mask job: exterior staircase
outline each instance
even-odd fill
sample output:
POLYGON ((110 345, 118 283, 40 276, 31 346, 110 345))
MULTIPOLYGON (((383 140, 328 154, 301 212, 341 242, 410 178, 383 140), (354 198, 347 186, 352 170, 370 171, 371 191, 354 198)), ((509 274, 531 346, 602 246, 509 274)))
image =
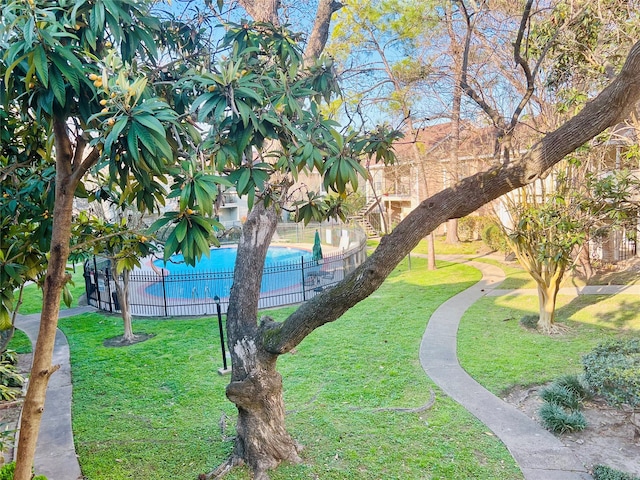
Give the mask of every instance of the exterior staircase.
POLYGON ((378 203, 375 199, 370 199, 363 208, 358 211, 355 215, 349 217, 349 220, 361 226, 365 231, 368 237, 374 237, 379 235, 379 233, 376 229, 371 223, 368 219, 368 215, 373 209, 377 207, 378 203))

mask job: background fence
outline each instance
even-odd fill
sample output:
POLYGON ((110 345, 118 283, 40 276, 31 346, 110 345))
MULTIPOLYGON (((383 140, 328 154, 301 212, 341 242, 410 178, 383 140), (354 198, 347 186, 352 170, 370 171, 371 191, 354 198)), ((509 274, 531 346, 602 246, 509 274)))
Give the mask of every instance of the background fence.
MULTIPOLYGON (((320 224, 304 226, 299 224, 279 224, 272 243, 273 246, 289 246, 309 252, 300 256, 297 260, 269 265, 264 268, 259 307, 266 308, 302 302, 335 285, 364 261, 366 257, 366 235, 359 227, 339 224, 320 224), (322 245, 326 252, 320 261, 311 260, 311 252, 316 229, 320 235, 322 245)), ((165 269, 152 266, 149 259, 146 264, 129 274, 129 301, 132 314, 138 316, 184 316, 216 314, 216 300, 224 313, 227 309, 229 293, 233 282, 233 270, 206 272, 202 271, 171 273, 165 269)), ((88 303, 108 312, 117 312, 121 309, 116 296, 115 282, 108 259, 92 258, 85 263, 85 281, 88 303)))

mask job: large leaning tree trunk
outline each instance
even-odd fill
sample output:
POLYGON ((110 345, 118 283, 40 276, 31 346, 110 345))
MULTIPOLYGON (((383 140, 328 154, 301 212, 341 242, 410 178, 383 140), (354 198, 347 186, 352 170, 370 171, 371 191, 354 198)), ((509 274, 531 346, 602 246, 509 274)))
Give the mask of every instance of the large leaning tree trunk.
POLYGON ((32 465, 44 406, 47 387, 50 376, 59 369, 59 365, 52 365, 52 357, 56 334, 61 293, 66 280, 66 265, 69 258, 73 201, 75 191, 82 177, 98 158, 98 153, 95 149, 84 159, 85 139, 78 138, 74 149, 69 138, 65 118, 55 118, 53 124, 56 160, 55 205, 53 215, 53 223, 50 253, 44 284, 43 301, 39 332, 33 355, 33 362, 21 418, 19 446, 16 461, 15 480, 29 480, 32 476, 32 465))
POLYGON ((276 362, 279 355, 289 352, 314 330, 327 323, 337 320, 342 314, 375 291, 403 258, 427 235, 444 222, 452 218, 460 218, 502 195, 532 182, 574 150, 607 128, 619 122, 640 99, 640 41, 632 49, 620 75, 577 115, 555 131, 548 134, 520 159, 461 180, 454 186, 438 193, 425 200, 388 235, 383 237, 377 249, 364 263, 331 290, 324 291, 302 305, 283 322, 277 323, 265 318, 258 322, 258 301, 262 272, 267 249, 276 227, 278 217, 274 207, 256 206, 248 216, 238 248, 235 279, 243 279, 233 284, 227 318, 228 344, 232 358, 232 377, 227 389, 227 397, 238 406, 238 418, 236 444, 230 464, 246 463, 253 470, 256 480, 268 479, 267 470, 284 461, 298 462, 300 448, 286 431, 281 376, 276 370, 276 362))

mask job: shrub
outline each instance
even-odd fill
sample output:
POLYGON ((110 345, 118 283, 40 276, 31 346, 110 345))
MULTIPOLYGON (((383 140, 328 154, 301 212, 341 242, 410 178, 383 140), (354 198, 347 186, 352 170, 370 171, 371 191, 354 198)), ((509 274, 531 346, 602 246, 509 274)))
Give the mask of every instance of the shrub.
MULTIPOLYGON (((15 471, 15 462, 11 462, 6 464, 0 468, 0 480, 13 480, 15 471)), ((42 475, 37 475, 32 478, 32 480, 47 480, 46 476, 42 475)))
POLYGON ((583 430, 586 426, 586 420, 583 414, 578 411, 567 412, 563 407, 555 403, 545 402, 541 407, 539 411, 543 426, 554 433, 563 433, 583 430))
POLYGON ((10 350, 7 350, 0 355, 0 400, 14 400, 19 392, 14 389, 24 385, 24 379, 17 371, 17 356, 15 352, 10 350))
POLYGON ((4 362, 9 363, 13 365, 17 365, 18 359, 16 351, 9 349, 3 351, 0 355, 0 362, 4 362))
POLYGON ((547 402, 555 404, 573 411, 578 410, 580 406, 580 400, 574 392, 563 385, 559 385, 554 382, 549 386, 541 390, 540 394, 541 398, 547 402))
POLYGON ((553 382, 555 384, 566 388, 570 391, 574 393, 579 400, 584 400, 590 398, 591 394, 590 393, 589 388, 584 379, 576 375, 568 374, 560 377, 553 382))
POLYGON ((614 469, 603 465, 596 465, 593 470, 593 474, 594 480, 640 480, 640 478, 614 469))
POLYGON ((506 243, 503 232, 497 224, 491 223, 486 226, 482 231, 482 235, 481 236, 484 243, 490 248, 495 251, 502 251, 506 250, 506 243))
POLYGON ((490 216, 471 215, 458 219, 458 233, 461 241, 472 241, 476 240, 480 237, 483 230, 490 224, 495 224, 495 222, 490 216))
POLYGON ((15 469, 15 462, 11 462, 7 464, 6 464, 1 468, 0 469, 0 480, 13 480, 15 469))
POLYGON ((585 373, 585 379, 590 388, 596 393, 602 395, 607 402, 613 405, 627 404, 633 407, 640 405, 640 340, 635 339, 626 341, 615 341, 607 342, 598 346, 588 354, 583 357, 582 361, 585 373))

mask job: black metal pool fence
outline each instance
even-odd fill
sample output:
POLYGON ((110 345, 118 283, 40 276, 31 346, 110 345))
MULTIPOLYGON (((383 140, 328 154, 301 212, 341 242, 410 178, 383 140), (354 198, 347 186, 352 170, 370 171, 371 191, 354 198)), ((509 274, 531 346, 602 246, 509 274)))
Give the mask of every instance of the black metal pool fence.
MULTIPOLYGON (((295 247, 311 252, 316 229, 327 252, 320 261, 311 260, 311 255, 302 256, 296 261, 265 266, 263 274, 263 290, 260 295, 259 308, 267 308, 303 302, 332 287, 363 262, 366 257, 366 235, 359 226, 338 224, 312 224, 305 226, 298 224, 279 224, 273 240, 273 245, 295 247)), ((171 273, 164 269, 147 264, 129 274, 129 302, 132 316, 182 316, 211 315, 216 313, 216 300, 224 313, 227 309, 230 289, 233 282, 233 270, 190 273, 171 273)), ((119 312, 120 306, 117 299, 113 275, 108 260, 94 257, 86 261, 84 267, 85 284, 88 303, 104 311, 119 312)))

